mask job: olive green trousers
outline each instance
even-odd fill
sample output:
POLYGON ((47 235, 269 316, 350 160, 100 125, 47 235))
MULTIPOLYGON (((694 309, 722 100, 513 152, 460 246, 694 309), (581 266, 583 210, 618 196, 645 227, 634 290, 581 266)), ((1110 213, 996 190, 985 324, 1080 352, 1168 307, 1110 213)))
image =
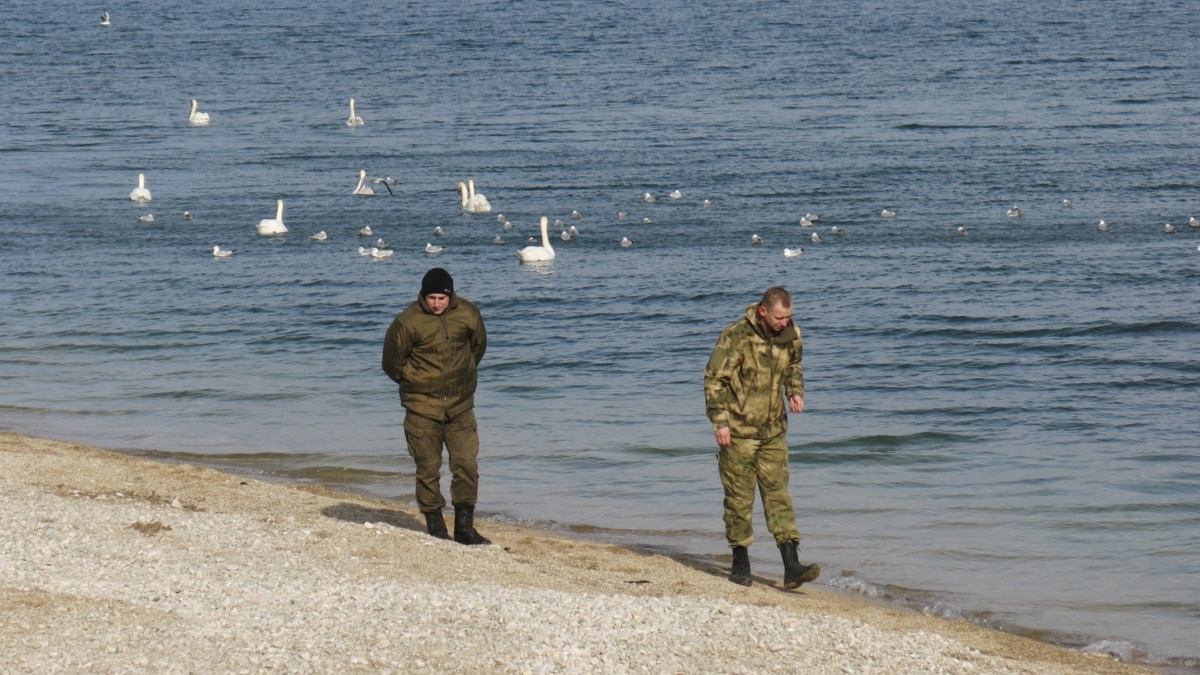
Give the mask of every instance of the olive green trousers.
POLYGON ((788 450, 784 434, 768 440, 733 438, 730 447, 721 449, 717 455, 719 472, 724 491, 724 520, 727 540, 730 546, 749 546, 753 541, 752 513, 756 486, 761 494, 767 527, 778 543, 800 539, 789 489, 788 450))
POLYGON ((442 462, 442 447, 446 448, 451 476, 450 492, 452 505, 475 505, 478 492, 478 469, 477 460, 479 445, 476 420, 473 410, 469 410, 446 422, 435 421, 410 413, 405 414, 404 426, 407 448, 416 465, 416 500, 421 512, 439 511, 445 507, 445 500, 441 492, 440 473, 442 462))

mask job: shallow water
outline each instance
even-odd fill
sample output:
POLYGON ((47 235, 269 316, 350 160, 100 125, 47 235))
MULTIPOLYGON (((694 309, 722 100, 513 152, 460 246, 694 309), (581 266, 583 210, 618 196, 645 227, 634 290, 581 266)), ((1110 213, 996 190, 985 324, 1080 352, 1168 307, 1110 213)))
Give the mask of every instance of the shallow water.
MULTIPOLYGON (((469 6, 357 7, 353 14, 309 1, 268 8, 170 2, 110 9, 112 27, 51 2, 42 21, 0 14, 0 281, 0 427, 411 501, 412 466, 404 452, 395 389, 378 368, 382 333, 433 264, 450 269, 461 293, 483 308, 491 339, 477 395, 483 447, 482 513, 698 557, 725 555, 713 442, 703 410, 702 369, 718 333, 770 284, 791 288, 805 339, 807 411, 791 419, 792 481, 806 558, 823 564, 823 584, 1164 667, 1197 666, 1200 455, 1197 451, 1200 230, 1186 224, 1198 208, 1197 57, 1176 30, 1197 18, 1190 5, 1122 2, 752 4, 733 14, 717 3, 479 3, 469 6), (549 266, 519 266, 515 254, 543 214, 582 229, 549 266), (462 216, 454 185, 471 177, 494 204, 494 214, 462 216), (359 169, 399 179, 395 196, 351 197, 359 169), (358 256, 364 224, 398 251, 390 262, 358 256), (253 228, 285 198, 288 236, 259 238, 253 228), (143 207, 127 199, 141 171, 155 199, 143 207), (189 98, 213 118, 208 128, 186 124, 189 98), (436 225, 445 229, 440 257, 422 252, 436 225), (496 211, 517 223, 503 246, 496 211), (351 96, 366 126, 344 125, 351 96), (818 245, 798 218, 817 212, 818 245), (210 256, 215 244, 237 251, 226 261, 210 256), (802 257, 783 259, 782 247, 805 247, 802 257)), ((760 521, 755 570, 778 573, 778 558, 760 521)))

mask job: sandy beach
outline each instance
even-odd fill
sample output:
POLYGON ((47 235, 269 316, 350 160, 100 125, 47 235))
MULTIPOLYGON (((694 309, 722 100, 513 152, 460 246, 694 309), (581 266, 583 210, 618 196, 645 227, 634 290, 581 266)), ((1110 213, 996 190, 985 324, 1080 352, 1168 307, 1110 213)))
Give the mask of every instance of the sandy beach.
POLYGON ((416 510, 395 503, 306 486, 266 483, 192 466, 158 463, 75 444, 4 433, 0 435, 0 513, 5 534, 0 545, 0 661, 3 672, 224 673, 444 672, 583 673, 1152 673, 1102 656, 1080 654, 966 623, 918 615, 810 586, 786 592, 777 579, 758 576, 750 589, 727 582, 725 569, 486 521, 476 523, 494 545, 472 548, 428 537, 416 510))

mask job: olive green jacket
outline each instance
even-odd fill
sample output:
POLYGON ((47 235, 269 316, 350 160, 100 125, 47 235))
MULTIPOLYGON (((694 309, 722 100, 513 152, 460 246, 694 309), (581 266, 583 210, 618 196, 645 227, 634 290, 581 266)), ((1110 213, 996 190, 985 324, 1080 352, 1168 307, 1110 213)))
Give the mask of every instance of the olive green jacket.
POLYGON ((769 336, 759 321, 757 303, 748 308, 744 317, 725 329, 721 334, 706 367, 704 381, 707 414, 715 431, 727 426, 732 436, 738 438, 769 439, 786 432, 788 423, 785 397, 804 396, 802 356, 802 338, 799 328, 792 324, 777 335, 769 336))
POLYGON ((477 367, 486 350, 486 330, 478 307, 454 294, 446 311, 440 317, 430 311, 422 297, 396 316, 386 333, 382 356, 382 369, 398 385, 402 405, 408 412, 437 421, 447 421, 473 408, 477 381, 477 367))

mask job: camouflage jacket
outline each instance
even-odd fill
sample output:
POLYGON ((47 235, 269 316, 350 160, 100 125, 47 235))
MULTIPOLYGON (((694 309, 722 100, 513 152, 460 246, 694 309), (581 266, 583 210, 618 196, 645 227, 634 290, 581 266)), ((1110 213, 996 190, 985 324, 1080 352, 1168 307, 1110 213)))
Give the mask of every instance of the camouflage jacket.
POLYGON ((477 367, 486 350, 486 332, 480 312, 474 304, 454 294, 446 311, 440 317, 430 312, 422 297, 396 316, 386 333, 382 357, 382 368, 391 379, 398 384, 402 406, 409 412, 437 421, 445 421, 473 408, 477 381, 477 367))
POLYGON ((728 426, 733 437, 763 439, 772 438, 787 431, 787 408, 784 398, 795 395, 804 396, 801 332, 794 323, 777 335, 769 336, 759 322, 756 303, 748 308, 744 317, 724 330, 719 338, 706 367, 704 382, 707 414, 715 430, 728 426))

